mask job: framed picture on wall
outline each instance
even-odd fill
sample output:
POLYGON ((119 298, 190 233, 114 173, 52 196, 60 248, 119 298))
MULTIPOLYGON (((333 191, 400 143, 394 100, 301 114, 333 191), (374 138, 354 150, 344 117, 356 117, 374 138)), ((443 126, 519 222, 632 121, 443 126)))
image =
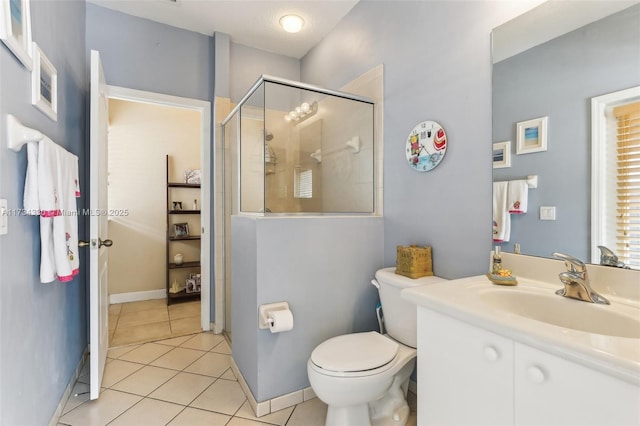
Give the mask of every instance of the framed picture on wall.
POLYGON ((32 72, 32 104, 34 105, 54 121, 57 121, 57 71, 51 62, 34 41, 33 46, 33 56, 34 60, 32 72))
POLYGON ((547 151, 547 135, 548 117, 542 117, 517 123, 517 138, 516 155, 547 151))
POLYGON ((504 141, 504 142, 493 143, 493 168, 506 168, 511 167, 511 141, 504 141))
POLYGON ((0 0, 0 38, 3 42, 28 70, 32 70, 33 62, 33 50, 31 30, 30 0, 0 0))

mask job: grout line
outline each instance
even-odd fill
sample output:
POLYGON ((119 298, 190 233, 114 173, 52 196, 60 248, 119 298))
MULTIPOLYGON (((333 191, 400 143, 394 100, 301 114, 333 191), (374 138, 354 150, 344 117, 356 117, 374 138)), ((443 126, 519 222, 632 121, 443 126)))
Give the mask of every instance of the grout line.
POLYGON ((172 418, 165 424, 168 425, 172 422, 181 414, 186 410, 187 406, 186 406, 172 418))

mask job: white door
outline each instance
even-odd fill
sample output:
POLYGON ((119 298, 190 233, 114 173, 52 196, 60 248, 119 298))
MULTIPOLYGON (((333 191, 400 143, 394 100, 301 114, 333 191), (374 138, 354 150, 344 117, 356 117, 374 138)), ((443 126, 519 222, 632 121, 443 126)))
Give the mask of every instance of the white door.
POLYGON ((92 400, 98 398, 108 349, 108 309, 107 276, 108 248, 112 243, 107 238, 108 227, 107 178, 108 104, 104 74, 98 51, 91 50, 90 124, 90 161, 89 165, 90 193, 90 200, 89 207, 91 211, 90 220, 89 292, 90 350, 90 396, 92 400))

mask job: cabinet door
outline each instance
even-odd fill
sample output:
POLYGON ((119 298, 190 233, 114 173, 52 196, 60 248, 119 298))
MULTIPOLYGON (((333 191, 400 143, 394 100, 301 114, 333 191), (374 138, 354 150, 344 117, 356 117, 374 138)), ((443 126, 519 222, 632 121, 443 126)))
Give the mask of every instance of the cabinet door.
POLYGON ((498 425, 513 424, 513 344, 511 340, 418 306, 418 425, 498 425))
POLYGON ((640 425, 640 388, 586 367, 515 342, 515 401, 516 425, 640 425))

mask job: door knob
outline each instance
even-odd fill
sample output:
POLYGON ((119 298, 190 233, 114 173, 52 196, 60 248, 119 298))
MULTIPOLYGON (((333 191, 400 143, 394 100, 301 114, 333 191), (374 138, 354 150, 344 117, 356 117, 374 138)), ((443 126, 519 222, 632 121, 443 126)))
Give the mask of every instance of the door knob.
POLYGON ((113 245, 113 241, 110 239, 103 240, 99 238, 98 240, 99 242, 99 247, 106 246, 106 247, 110 247, 113 245))
MULTIPOLYGON (((103 240, 99 238, 98 241, 98 248, 102 247, 103 246, 110 247, 113 245, 113 241, 110 239, 103 240)), ((79 240, 78 242, 78 246, 80 247, 84 247, 89 246, 95 247, 95 240, 88 241, 84 240, 79 240)))

